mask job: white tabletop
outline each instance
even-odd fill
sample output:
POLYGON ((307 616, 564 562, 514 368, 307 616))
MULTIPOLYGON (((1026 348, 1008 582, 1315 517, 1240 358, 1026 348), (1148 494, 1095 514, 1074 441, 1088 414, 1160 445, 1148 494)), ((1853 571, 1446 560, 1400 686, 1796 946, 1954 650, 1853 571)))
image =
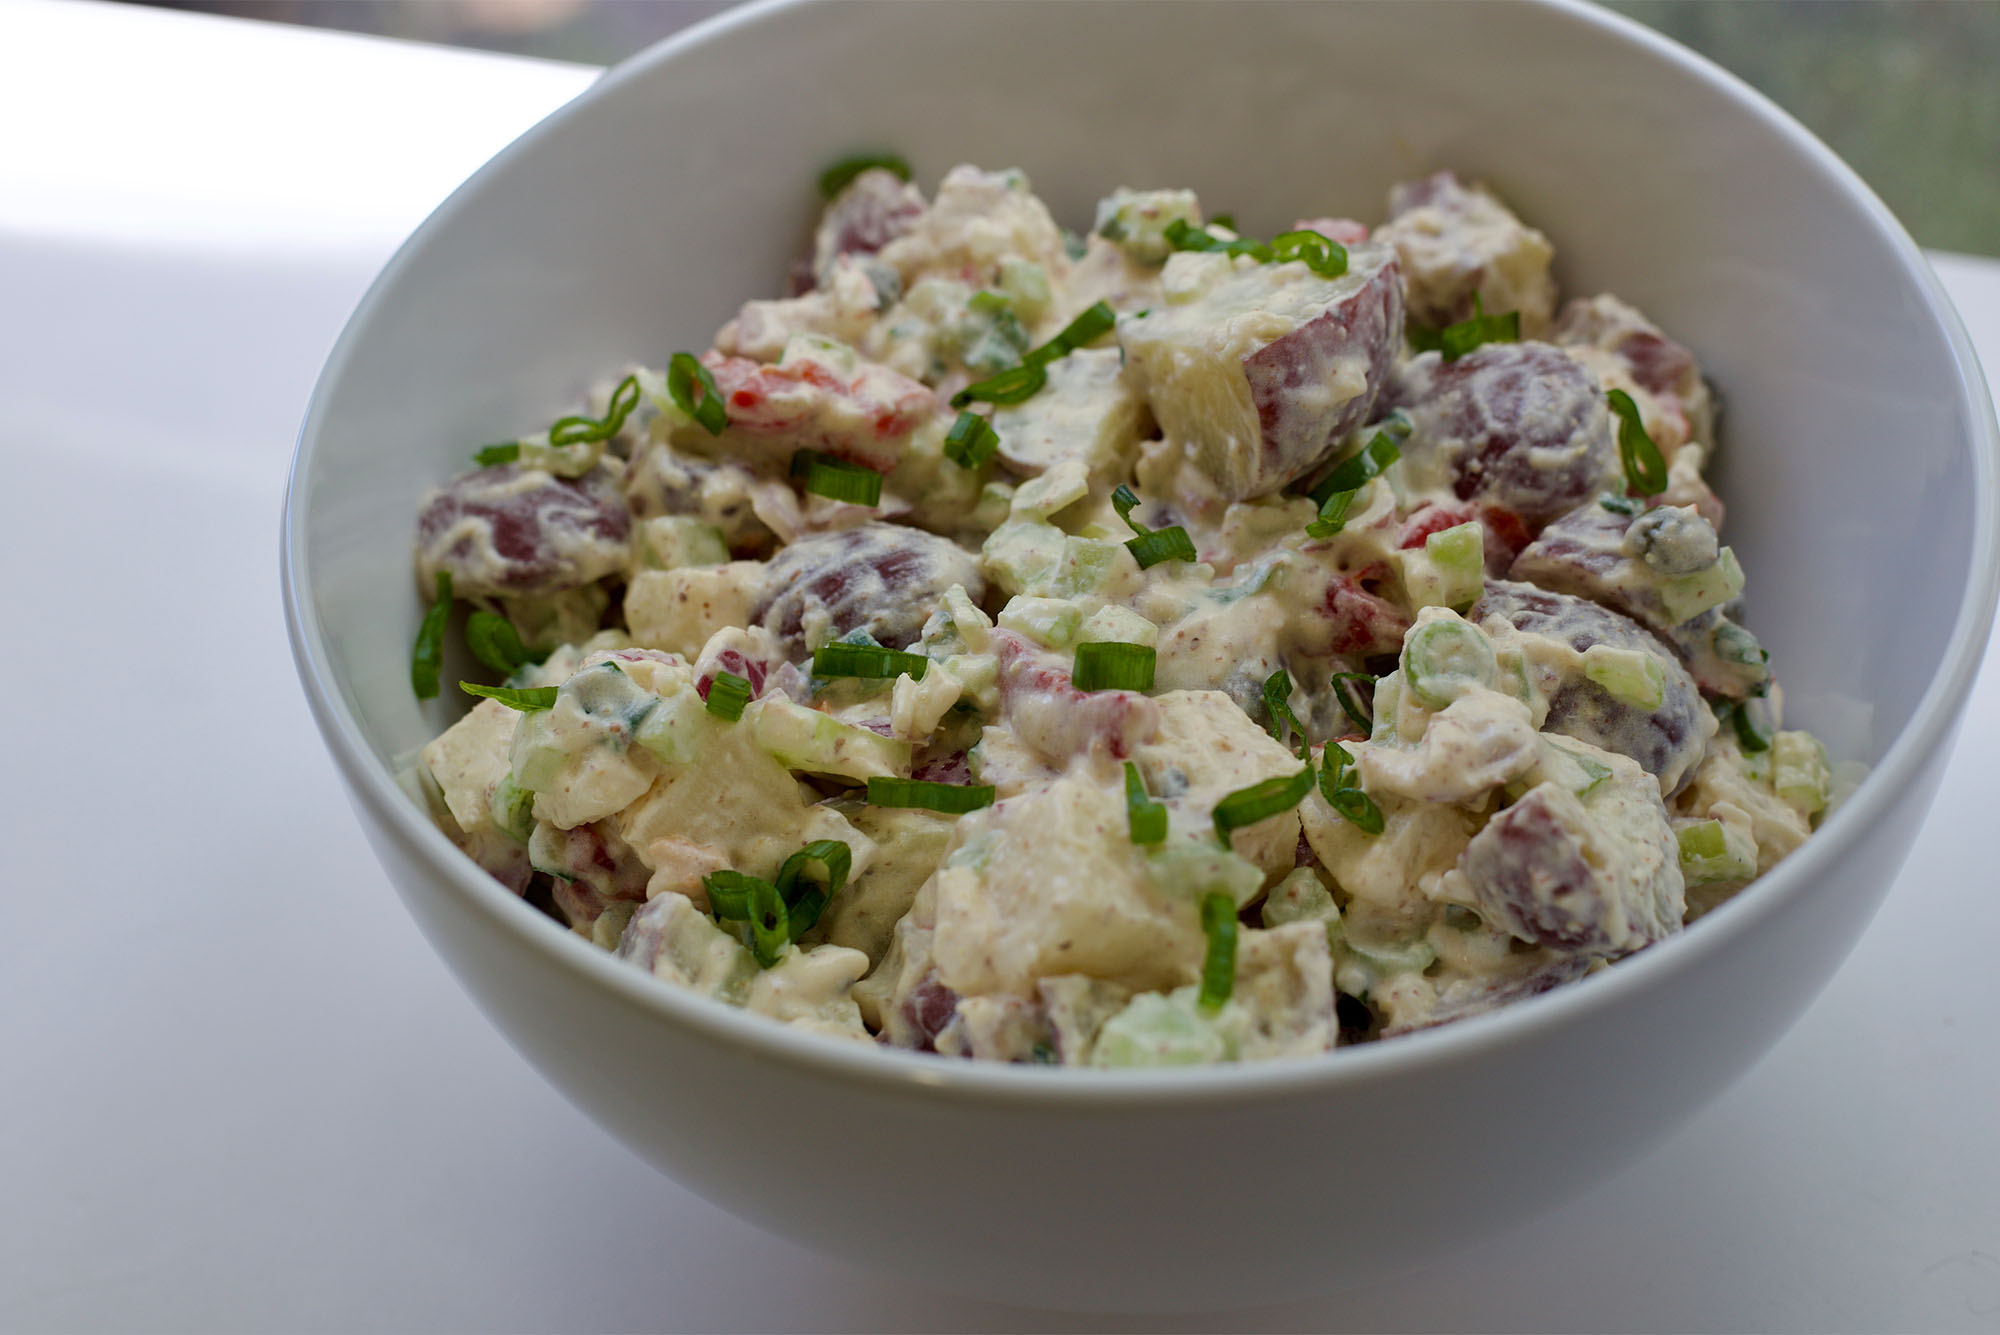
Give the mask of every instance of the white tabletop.
MULTIPOLYGON (((13 0, 0 20, 0 564, 11 592, 0 691, 12 704, 0 813, 0 1329, 1204 1329, 2000 1329, 2000 974, 1990 963, 2000 919, 1991 860, 1976 844, 2000 787, 2000 669, 1988 663, 1938 803, 1888 904, 1827 991, 1764 1063, 1670 1142, 1591 1195, 1427 1271, 1313 1304, 1197 1320, 1105 1321, 966 1303, 819 1259, 723 1215, 654 1173, 580 1116, 504 1045, 429 951, 376 868, 304 707, 286 646, 275 579, 279 505, 296 425, 322 358, 369 276, 424 213, 492 151, 590 82, 588 69, 69 0, 13 0)), ((1935 257, 1990 366, 2000 366, 2000 262, 1935 257)))

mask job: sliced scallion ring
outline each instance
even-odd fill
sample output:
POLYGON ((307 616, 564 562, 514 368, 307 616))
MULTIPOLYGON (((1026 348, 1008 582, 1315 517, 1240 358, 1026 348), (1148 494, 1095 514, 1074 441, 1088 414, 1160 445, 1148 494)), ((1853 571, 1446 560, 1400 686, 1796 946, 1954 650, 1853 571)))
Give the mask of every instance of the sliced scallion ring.
POLYGON ((954 395, 950 401, 952 408, 963 409, 973 402, 986 402, 998 405, 1020 404, 1038 393, 1046 383, 1046 371, 1038 364, 1024 363, 986 379, 970 384, 954 395))
POLYGON ((822 171, 818 179, 818 188, 822 199, 830 202, 862 173, 873 168, 889 171, 905 182, 911 180, 912 170, 907 160, 897 154, 885 152, 852 155, 834 163, 822 171))
POLYGON ((640 393, 636 376, 628 375, 615 387, 602 420, 574 415, 558 419, 548 430, 549 445, 555 447, 609 440, 621 430, 627 418, 639 401, 640 393))
POLYGON ((720 670, 711 679, 705 700, 706 711, 711 715, 729 722, 738 722, 752 695, 751 683, 744 677, 720 670))
POLYGON ((869 468, 814 451, 801 449, 794 453, 790 470, 792 476, 801 478, 804 490, 833 500, 873 507, 879 505, 884 475, 869 468))
POLYGON ((1231 847, 1231 836, 1234 831, 1295 808, 1313 788, 1314 768, 1309 764, 1294 775, 1279 775, 1231 792, 1216 804, 1212 819, 1220 841, 1225 848, 1231 847))
POLYGON ((721 394, 709 370, 690 352, 677 352, 670 358, 666 379, 669 394, 676 407, 700 424, 713 436, 721 434, 728 424, 726 408, 721 394), (697 386, 702 393, 699 402, 693 397, 697 386))
POLYGON ((1668 483, 1667 465, 1657 445, 1645 430, 1639 409, 1629 393, 1614 388, 1607 393, 1608 406, 1618 419, 1618 446, 1629 492, 1638 496, 1653 496, 1665 490, 1668 483))
POLYGON ((1228 894, 1217 891, 1206 894, 1201 903, 1201 922, 1208 941, 1201 976, 1199 1006, 1209 1013, 1219 1011, 1232 995, 1235 977, 1238 936, 1238 922, 1234 903, 1228 894))
POLYGON ((1163 804, 1149 797, 1139 770, 1133 762, 1127 761, 1123 765, 1130 841, 1138 846, 1162 843, 1167 835, 1167 810, 1163 804))
POLYGON ((1331 685, 1336 699, 1349 719, 1365 734, 1372 732, 1373 724, 1372 708, 1363 703, 1357 689, 1351 688, 1350 683, 1367 685, 1371 691, 1377 679, 1366 673, 1345 672, 1332 674, 1331 685))
POLYGON ((1125 544, 1142 570, 1169 560, 1192 562, 1198 560, 1198 554, 1185 527, 1177 525, 1128 540, 1125 544))
POLYGON ((961 411, 944 438, 942 451, 947 459, 967 470, 979 468, 994 456, 999 446, 999 437, 988 418, 970 411, 961 411))
POLYGON ((962 785, 878 776, 867 780, 867 802, 880 807, 918 809, 953 815, 962 814, 988 807, 995 801, 996 789, 991 785, 962 785))
POLYGON ((1157 655, 1154 647, 1122 642, 1087 642, 1077 646, 1073 662, 1072 681, 1078 691, 1118 690, 1145 691, 1152 689, 1157 655))
POLYGON ((918 681, 923 678, 930 660, 926 656, 869 645, 833 643, 814 651, 812 669, 814 675, 822 677, 846 677, 890 680, 906 673, 918 681))

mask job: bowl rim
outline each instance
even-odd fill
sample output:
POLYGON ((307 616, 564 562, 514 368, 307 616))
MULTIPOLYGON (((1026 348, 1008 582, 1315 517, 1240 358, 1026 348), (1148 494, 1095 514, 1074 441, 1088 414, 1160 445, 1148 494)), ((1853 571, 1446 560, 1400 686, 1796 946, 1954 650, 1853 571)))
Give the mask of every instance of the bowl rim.
POLYGON ((805 1033, 654 978, 564 929, 475 866, 405 795, 332 685, 331 658, 313 607, 306 532, 307 487, 332 388, 343 376, 378 308, 435 234, 475 204, 485 185, 578 108, 684 58, 718 37, 817 0, 753 0, 674 34, 621 63, 509 144, 454 190, 399 246, 350 315, 313 387, 288 475, 280 537, 280 575, 288 634, 307 703, 353 798, 448 893, 458 894, 523 942, 623 1001, 753 1057, 886 1090, 923 1091, 926 1097, 1018 1106, 1115 1109, 1319 1094, 1398 1078, 1407 1072, 1479 1059, 1538 1038, 1669 974, 1687 971, 1807 892, 1880 819, 1933 751, 1948 745, 1987 646, 2000 584, 2000 432, 1984 376, 1960 317, 1913 239, 1855 172, 1776 104, 1716 64, 1630 20, 1579 0, 1527 0, 1534 8, 1592 27, 1710 88, 1781 136, 1802 161, 1858 206, 1948 339, 1968 421, 1975 487, 1969 575, 1939 667, 1902 731, 1853 794, 1798 851, 1690 930, 1566 986, 1464 1020, 1312 1058, 1172 1069, 1110 1070, 961 1061, 805 1033))

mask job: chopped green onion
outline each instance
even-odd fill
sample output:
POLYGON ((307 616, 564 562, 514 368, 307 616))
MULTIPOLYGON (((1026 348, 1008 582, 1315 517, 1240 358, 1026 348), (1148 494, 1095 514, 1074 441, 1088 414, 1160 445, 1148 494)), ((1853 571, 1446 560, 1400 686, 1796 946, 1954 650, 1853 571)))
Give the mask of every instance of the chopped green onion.
POLYGON ((483 447, 474 454, 474 462, 481 467, 491 467, 516 462, 520 453, 521 446, 518 441, 490 444, 483 447))
POLYGON ((1134 763, 1127 760, 1124 764, 1125 788, 1129 832, 1131 842, 1138 845, 1158 844, 1164 841, 1167 833, 1167 810, 1163 804, 1150 798, 1146 790, 1142 776, 1134 763))
POLYGON ((556 447, 609 440, 621 430, 628 416, 637 405, 640 395, 636 376, 628 375, 616 387, 609 401, 605 415, 601 420, 575 415, 559 418, 548 430, 549 445, 556 447))
POLYGON ((746 678, 722 670, 712 677, 705 702, 706 711, 711 715, 732 723, 739 720, 752 694, 751 684, 746 678))
POLYGON ((775 890, 786 908, 787 941, 794 941, 813 926, 844 883, 852 867, 851 848, 842 840, 818 840, 806 845, 788 857, 782 865, 775 882, 775 890), (825 879, 817 883, 805 877, 806 868, 816 863, 820 866, 825 879))
POLYGON ((1149 646, 1119 642, 1087 642, 1077 646, 1073 662, 1072 679, 1078 691, 1116 690, 1148 691, 1153 685, 1156 660, 1155 649, 1149 646))
POLYGON ((983 289, 974 293, 968 301, 968 308, 979 313, 993 315, 1007 313, 1011 310, 1009 299, 1004 293, 983 289))
POLYGON ((700 424, 713 436, 721 434, 728 424, 727 413, 722 396, 708 368, 691 353, 677 351, 670 360, 666 378, 668 391, 676 407, 700 424), (696 385, 700 388, 702 396, 698 404, 693 396, 696 385))
POLYGON ((867 802, 880 807, 921 809, 946 814, 962 814, 991 806, 997 792, 992 785, 962 785, 877 776, 867 780, 867 802))
POLYGON ((807 492, 839 501, 873 507, 879 504, 883 482, 883 474, 866 467, 810 450, 801 449, 794 453, 790 470, 792 477, 803 477, 803 486, 807 492))
POLYGON ((1268 263, 1276 259, 1272 248, 1265 243, 1245 238, 1225 242, 1202 227, 1192 226, 1182 219, 1175 219, 1166 226, 1163 236, 1174 250, 1202 252, 1221 252, 1232 256, 1248 255, 1260 262, 1268 263))
POLYGON ((1031 398, 1046 385, 1046 372, 1039 364, 1025 363, 969 385, 954 395, 950 401, 951 407, 961 409, 974 401, 1005 405, 1018 404, 1031 398))
POLYGON ((1396 415, 1387 420, 1360 450, 1337 465, 1308 493, 1314 501, 1323 506, 1339 492, 1358 490, 1401 457, 1399 443, 1409 435, 1410 425, 1408 418, 1396 415))
POLYGON ((1142 570, 1169 560, 1196 561, 1198 554, 1185 528, 1177 525, 1155 531, 1132 519, 1131 514, 1140 502, 1137 496, 1128 485, 1122 484, 1112 494, 1112 505, 1122 519, 1138 536, 1125 543, 1142 570))
POLYGON ((945 437, 942 448, 945 456, 960 467, 969 470, 978 468, 990 460, 997 451, 1000 441, 997 433, 987 418, 974 412, 962 411, 945 437))
POLYGON ((1752 697, 1729 707, 1740 749, 1747 754, 1760 753, 1770 749, 1776 732, 1767 716, 1768 704, 1756 697, 1752 697))
POLYGON ((1376 679, 1369 674, 1354 672, 1333 673, 1331 681, 1335 697, 1348 717, 1365 734, 1372 732, 1373 726, 1372 710, 1362 706, 1358 692, 1351 697, 1347 683, 1366 683, 1372 688, 1376 679))
POLYGON ((1386 826, 1383 814, 1375 802, 1355 783, 1350 782, 1355 773, 1353 755, 1337 742, 1329 742, 1324 749, 1319 778, 1321 796, 1335 812, 1368 835, 1380 835, 1386 826))
POLYGON ((1267 711, 1267 727, 1275 739, 1283 743, 1287 729, 1303 743, 1305 735, 1303 728, 1289 705, 1289 699, 1294 684, 1286 669, 1280 668, 1265 680, 1262 689, 1262 698, 1267 711))
POLYGON ((1040 366, 1064 356, 1095 341, 1115 326, 1116 314, 1106 302, 1100 300, 1082 312, 1045 344, 1028 352, 1023 359, 1024 365, 1040 366))
POLYGON ((558 687, 546 687, 517 689, 501 687, 490 687, 470 682, 460 681, 460 689, 470 695, 492 699, 520 712, 535 712, 551 708, 557 700, 558 687))
POLYGON ((1519 342, 1519 311, 1489 316, 1484 311, 1480 295, 1474 293, 1474 316, 1436 331, 1412 325, 1406 332, 1409 341, 1416 352, 1438 351, 1445 362, 1454 361, 1487 342, 1519 342))
POLYGON ((704 883, 715 917, 747 921, 751 929, 753 954, 761 967, 768 968, 776 964, 793 937, 787 903, 775 885, 760 878, 726 869, 705 875, 704 883))
POLYGON ((1309 229, 1300 229, 1280 234, 1272 239, 1271 248, 1277 261, 1303 261, 1313 273, 1322 278, 1335 279, 1345 275, 1348 267, 1348 254, 1345 247, 1320 233, 1309 229))
POLYGON ((1234 214, 1229 212, 1216 214, 1211 221, 1214 225, 1222 227, 1237 233, 1238 229, 1234 214))
POLYGON ((1192 562, 1197 560, 1198 554, 1187 531, 1181 526, 1173 526, 1128 540, 1125 544, 1142 570, 1169 560, 1192 562))
POLYGON ((1218 802, 1213 813, 1213 822, 1219 838, 1225 848, 1231 847, 1231 832, 1295 808, 1313 788, 1314 772, 1310 763, 1297 774, 1275 776, 1230 793, 1218 802))
POLYGON ((885 152, 854 155, 837 161, 822 172, 818 179, 818 189, 823 200, 831 201, 860 174, 871 169, 880 169, 889 171, 905 182, 911 180, 912 170, 908 161, 899 155, 885 152))
POLYGON ((1212 1013, 1218 1011, 1230 998, 1235 980, 1238 925, 1235 906, 1228 894, 1216 890, 1204 896, 1200 910, 1203 929, 1207 937, 1207 948, 1202 970, 1199 1003, 1202 1009, 1212 1013))
POLYGON ((465 629, 466 641, 474 656, 486 666, 504 674, 510 674, 534 658, 523 645, 516 629, 506 617, 483 610, 476 610, 469 616, 465 629))
POLYGON ((1636 516, 1643 512, 1645 508, 1642 502, 1630 497, 1607 493, 1599 495, 1598 502, 1599 506, 1607 511, 1626 516, 1636 516))
POLYGON ((1639 496, 1655 495, 1665 490, 1668 483, 1667 465, 1657 445, 1645 430, 1638 407, 1629 394, 1618 388, 1607 393, 1610 408, 1618 419, 1618 446, 1629 492, 1639 496))
POLYGON ((1321 504, 1317 518, 1307 524, 1306 530, 1308 537, 1317 540, 1323 540, 1336 535, 1344 529, 1347 514, 1358 492, 1353 490, 1335 491, 1321 504))
POLYGON ((815 650, 813 657, 813 674, 822 677, 845 677, 875 679, 893 679, 906 673, 919 681, 923 678, 930 660, 926 656, 869 645, 834 643, 815 650))
POLYGON ((441 569, 436 575, 434 601, 423 617, 412 649, 411 680, 414 692, 421 701, 439 695, 443 639, 451 613, 453 599, 451 574, 441 569))

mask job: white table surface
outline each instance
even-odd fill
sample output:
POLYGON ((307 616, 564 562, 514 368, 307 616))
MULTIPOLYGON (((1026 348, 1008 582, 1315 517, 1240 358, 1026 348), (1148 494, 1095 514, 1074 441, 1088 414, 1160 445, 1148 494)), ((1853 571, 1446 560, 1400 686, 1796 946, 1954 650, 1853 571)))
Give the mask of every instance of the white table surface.
MULTIPOLYGON (((426 211, 495 149, 590 82, 588 69, 69 0, 13 0, 0 14, 0 558, 8 592, 0 692, 10 703, 0 808, 0 1329, 1541 1329, 2000 1330, 1999 876, 1981 843, 2000 787, 2000 670, 1989 659, 1939 802, 1888 904, 1820 1001, 1758 1068, 1670 1142, 1594 1193, 1429 1270, 1313 1304, 1198 1319, 1088 1319, 964 1302, 820 1259, 725 1216, 654 1173, 586 1121, 506 1047, 430 953, 375 866, 306 712, 282 630, 276 571, 279 506, 297 422, 323 356, 371 274, 426 211)), ((1935 257, 1990 366, 2000 366, 2000 262, 1935 257)))

